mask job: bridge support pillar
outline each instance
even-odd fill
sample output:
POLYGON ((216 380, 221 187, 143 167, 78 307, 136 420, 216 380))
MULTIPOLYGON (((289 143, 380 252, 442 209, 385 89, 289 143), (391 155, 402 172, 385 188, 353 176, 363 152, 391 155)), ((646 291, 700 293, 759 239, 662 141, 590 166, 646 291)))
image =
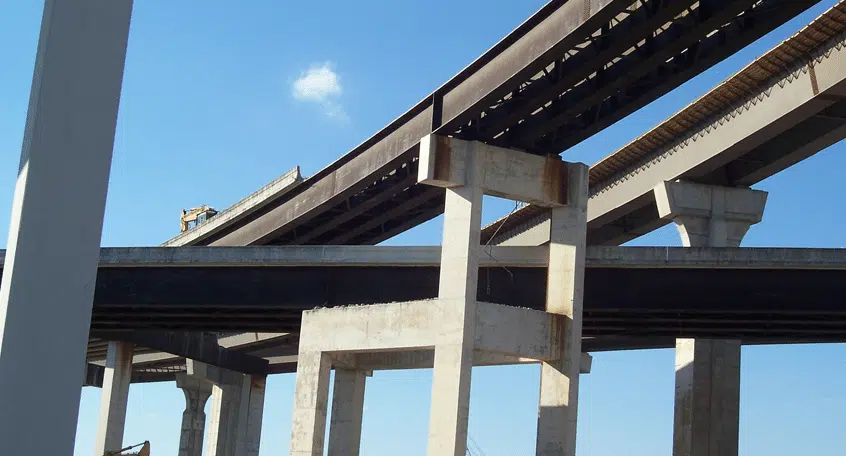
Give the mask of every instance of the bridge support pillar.
POLYGON ((109 342, 107 352, 106 365, 104 370, 103 383, 101 394, 99 420, 94 455, 101 455, 108 451, 116 451, 122 448, 129 389, 132 372, 133 344, 124 342, 109 342))
MULTIPOLYGON (((676 344, 676 377, 673 456, 737 456, 739 432, 740 370, 741 340, 692 339, 677 339, 676 344)), ((672 220, 677 225, 684 247, 738 247, 751 225, 761 221, 767 197, 766 192, 744 188, 732 188, 680 182, 665 182, 655 187, 654 192, 659 214, 662 218, 672 220)))
POLYGON ((247 375, 192 361, 189 364, 189 374, 212 383, 212 399, 206 443, 206 456, 257 456, 259 452, 266 377, 247 375))
POLYGON ((185 394, 186 406, 183 414, 180 437, 178 456, 202 456, 203 442, 203 433, 205 429, 206 416, 204 411, 205 405, 212 392, 212 384, 206 380, 185 374, 176 374, 176 384, 185 394))
POLYGON ((367 372, 361 370, 340 368, 335 370, 335 380, 328 447, 328 456, 358 456, 360 451, 361 428, 362 424, 364 399, 367 372))
POLYGON ((581 354, 581 340, 587 220, 588 186, 588 167, 582 164, 568 164, 568 206, 552 209, 551 216, 548 277, 547 284, 547 312, 562 315, 564 340, 560 359, 542 363, 536 452, 537 456, 574 456, 576 450, 577 404, 581 354))
POLYGON ((0 455, 65 455, 73 453, 88 335, 104 213, 133 0, 94 1, 90 0, 45 0, 19 168, 12 205, 7 254, 0 289, 0 455), (50 406, 49 414, 31 404, 36 396, 39 402, 50 406))
MULTIPOLYGON (((292 456, 321 456, 323 451, 330 370, 334 367, 361 371, 381 369, 434 368, 427 455, 434 456, 462 456, 466 453, 472 366, 540 362, 544 363, 538 440, 543 447, 538 454, 573 455, 575 446, 577 375, 590 369, 590 357, 580 353, 586 222, 587 166, 580 164, 566 164, 556 157, 542 157, 474 142, 432 135, 421 139, 418 182, 446 188, 446 198, 438 298, 398 303, 318 309, 304 312, 302 319, 291 444, 292 456), (482 201, 484 193, 556 208, 555 240, 550 251, 550 276, 555 278, 550 286, 549 312, 486 303, 477 300, 482 201)), ((357 403, 364 390, 347 381, 347 400, 357 403)), ((357 410, 362 406, 356 405, 355 427, 360 429, 357 410)), ((352 446, 343 454, 355 454, 352 446)), ((336 387, 336 404, 341 389, 336 387)))

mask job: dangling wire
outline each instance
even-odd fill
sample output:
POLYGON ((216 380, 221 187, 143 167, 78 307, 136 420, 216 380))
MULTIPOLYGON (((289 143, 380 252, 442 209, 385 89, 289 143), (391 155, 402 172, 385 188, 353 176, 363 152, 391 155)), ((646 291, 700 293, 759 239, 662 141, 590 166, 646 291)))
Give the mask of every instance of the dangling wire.
MULTIPOLYGON (((492 254, 492 248, 488 249, 491 241, 495 238, 499 231, 505 224, 510 216, 519 208, 520 202, 515 200, 515 206, 499 225, 491 237, 489 237, 483 249, 488 256, 508 273, 512 284, 514 283, 514 277, 512 272, 498 261, 492 254)), ((490 268, 486 268, 486 294, 490 296, 490 268)))

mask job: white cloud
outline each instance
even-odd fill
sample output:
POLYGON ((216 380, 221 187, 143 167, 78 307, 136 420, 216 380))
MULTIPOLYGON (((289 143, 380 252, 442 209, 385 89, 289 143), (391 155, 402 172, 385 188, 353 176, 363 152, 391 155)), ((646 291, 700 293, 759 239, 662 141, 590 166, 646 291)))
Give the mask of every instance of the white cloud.
POLYGON ((329 61, 319 65, 312 65, 308 70, 301 73, 300 77, 293 82, 292 89, 292 94, 295 99, 306 102, 316 103, 321 106, 325 115, 338 120, 348 120, 346 113, 338 100, 343 91, 338 73, 334 71, 333 66, 329 61))

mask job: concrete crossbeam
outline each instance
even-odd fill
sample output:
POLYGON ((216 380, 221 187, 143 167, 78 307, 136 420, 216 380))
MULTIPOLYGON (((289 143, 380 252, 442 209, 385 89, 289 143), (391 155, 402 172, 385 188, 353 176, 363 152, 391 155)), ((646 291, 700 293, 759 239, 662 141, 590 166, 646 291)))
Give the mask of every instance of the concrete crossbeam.
POLYGON ((431 134, 421 139, 418 178, 419 183, 448 188, 468 185, 468 170, 472 163, 478 163, 482 171, 475 182, 485 194, 550 207, 565 205, 567 201, 566 188, 566 166, 558 156, 541 156, 493 146, 484 143, 431 134))
MULTIPOLYGON (((376 371, 432 368, 434 361, 434 349, 421 349, 398 352, 373 352, 356 354, 352 367, 362 371, 376 371)), ((522 364, 539 364, 541 360, 525 356, 517 356, 485 351, 477 348, 474 352, 473 366, 496 366, 522 364)), ((583 352, 580 357, 580 373, 586 374, 590 372, 592 361, 591 355, 583 352)))
MULTIPOLYGON (((383 370, 437 367, 436 348, 444 332, 473 334, 471 365, 498 365, 542 362, 530 356, 541 356, 547 359, 557 359, 550 341, 561 338, 561 325, 551 324, 562 319, 560 315, 481 302, 469 304, 477 322, 473 331, 466 331, 454 317, 460 311, 446 307, 467 307, 463 301, 438 299, 414 302, 316 309, 303 312, 299 359, 285 359, 298 362, 294 422, 292 433, 292 454, 322 455, 328 401, 329 373, 332 367, 363 372, 383 370), (396 331, 403 323, 413 330, 408 332, 396 331)), ((583 373, 590 372, 591 356, 579 353, 574 368, 583 373)), ((559 357, 563 349, 555 348, 559 357)))
POLYGON ((704 185, 677 181, 658 184, 654 189, 659 216, 663 219, 671 220, 676 224, 685 247, 739 247, 740 243, 750 226, 761 221, 768 194, 763 191, 744 188, 735 188, 704 185))
POLYGON ((99 250, 133 0, 45 0, 20 161, 11 212, 8 242, 9 250, 0 288, 0 455, 67 455, 73 453, 89 325, 91 319, 99 250), (49 407, 49 413, 32 404, 33 398, 49 407), (44 222, 46 213, 61 223, 44 222))
POLYGON ((213 334, 193 334, 173 332, 151 331, 115 331, 113 332, 98 332, 96 336, 108 340, 119 340, 131 342, 137 345, 150 348, 211 365, 242 373, 264 375, 268 373, 269 364, 267 360, 225 348, 219 345, 217 335, 213 334))

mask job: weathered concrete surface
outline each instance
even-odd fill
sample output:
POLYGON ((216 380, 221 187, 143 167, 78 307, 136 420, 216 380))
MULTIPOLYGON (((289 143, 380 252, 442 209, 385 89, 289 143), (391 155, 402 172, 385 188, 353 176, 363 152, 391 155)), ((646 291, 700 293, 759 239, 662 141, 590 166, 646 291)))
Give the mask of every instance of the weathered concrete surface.
POLYGON ((438 300, 435 306, 437 313, 432 322, 441 321, 440 325, 435 332, 435 348, 427 455, 432 456, 464 456, 466 452, 467 428, 469 416, 470 388, 476 324, 476 312, 475 308, 478 276, 481 215, 483 196, 482 177, 485 173, 479 155, 475 154, 466 157, 463 186, 447 189, 446 193, 438 300))
POLYGON ((421 138, 418 177, 419 183, 449 188, 460 187, 471 187, 468 170, 473 166, 477 166, 480 172, 472 184, 481 188, 485 194, 532 203, 542 206, 556 207, 563 206, 566 202, 566 165, 557 157, 546 157, 498 147, 475 141, 468 141, 450 137, 431 134, 421 138))
POLYGON ((761 221, 768 193, 758 190, 703 185, 686 182, 663 182, 655 187, 654 192, 659 215, 663 219, 671 220, 676 224, 685 247, 739 247, 740 243, 750 226, 761 221))
POLYGON ((132 372, 132 364, 133 344, 124 342, 110 342, 104 373, 100 404, 99 420, 95 443, 94 455, 101 455, 106 451, 116 451, 122 448, 129 389, 132 372))
POLYGON ((317 349, 310 351, 300 351, 297 367, 292 423, 290 456, 323 456, 323 445, 324 447, 331 364, 330 355, 317 349))
MULTIPOLYGON (((322 455, 328 402, 329 374, 332 367, 336 367, 336 377, 345 370, 363 375, 367 371, 433 367, 437 373, 437 346, 441 340, 457 340, 469 346, 469 356, 455 348, 449 353, 462 355, 460 362, 453 357, 451 366, 453 374, 463 363, 469 364, 467 371, 474 365, 496 365, 526 363, 538 363, 540 359, 557 361, 567 351, 563 345, 562 316, 540 311, 480 302, 467 302, 455 299, 438 299, 425 301, 318 309, 303 312, 299 357, 288 361, 298 361, 292 436, 292 454, 322 455), (474 327, 468 330, 460 316, 462 312, 473 314, 474 327), (406 332, 401 330, 404 324, 410 329, 406 332)), ((574 358, 568 358, 567 369, 575 368, 575 374, 590 372, 591 356, 577 352, 574 358)), ((336 383, 333 406, 338 406, 338 400, 354 401, 357 386, 348 383, 343 386, 336 383)), ((459 417, 462 398, 455 393, 459 383, 453 377, 451 403, 444 408, 459 417)), ((342 430, 338 441, 351 442, 351 434, 342 430)), ((345 443, 346 452, 355 445, 345 443)), ((569 350, 579 350, 580 346, 571 345, 569 350)), ((330 431, 329 442, 337 441, 330 431)), ((431 417, 444 417, 433 411, 431 417)))
POLYGON ((206 456, 257 456, 260 445, 260 434, 264 402, 265 377, 246 375, 191 360, 187 360, 188 375, 212 383, 212 397, 206 443, 206 456))
MULTIPOLYGON (((426 267, 439 265, 441 247, 393 246, 269 246, 265 247, 219 247, 212 249, 201 247, 168 248, 150 247, 102 248, 100 268, 189 267, 203 268, 232 267, 362 266, 426 267)), ((785 248, 763 247, 726 248, 710 247, 643 247, 587 246, 586 265, 587 269, 616 267, 629 268, 644 267, 758 269, 764 268, 815 269, 846 269, 846 254, 842 248, 785 248)), ((536 268, 548 266, 548 251, 547 247, 501 246, 480 246, 480 267, 536 268)), ((278 333, 245 333, 244 343, 259 343, 267 337, 284 337, 278 333)), ((227 348, 240 347, 240 342, 226 343, 243 336, 235 335, 220 339, 221 346, 227 348)), ((0 249, 0 265, 6 252, 0 249)))
MULTIPOLYGON (((363 371, 395 370, 432 368, 434 361, 434 349, 420 349, 398 352, 379 352, 359 353, 354 356, 354 366, 363 371)), ((474 352, 473 366, 496 366, 520 364, 539 364, 541 360, 527 356, 517 356, 491 352, 476 348, 474 352)), ((592 361, 591 355, 587 353, 582 353, 580 359, 580 373, 586 374, 590 372, 592 361)), ((548 354, 542 350, 535 350, 546 358, 548 354)), ((486 339, 494 339, 490 337, 486 339)))
POLYGON ((363 414, 365 389, 367 373, 361 370, 347 369, 336 369, 332 408, 328 449, 328 456, 358 456, 360 451, 361 431, 363 414))
POLYGON ((133 0, 45 0, 19 168, 14 195, 8 241, 9 252, 0 287, 0 455, 67 455, 73 453, 87 341, 98 257, 133 0), (33 407, 33 397, 49 408, 33 407))
MULTIPOLYGON (((673 456, 737 456, 739 444, 740 358, 741 342, 737 340, 678 339, 676 345, 676 377, 673 456)), ((738 247, 751 225, 762 221, 767 192, 749 189, 699 185, 686 182, 665 182, 656 186, 654 191, 660 217, 673 220, 676 224, 685 247, 738 247)))
POLYGON ((740 387, 740 342, 731 340, 710 340, 678 339, 676 349, 676 380, 673 449, 673 456, 733 456, 738 455, 740 387))
MULTIPOLYGON (((811 156, 846 137, 846 123, 840 119, 846 93, 846 49, 840 34, 836 34, 817 50, 807 56, 801 66, 794 62, 789 70, 776 72, 770 80, 762 81, 754 91, 741 96, 708 121, 695 123, 691 128, 668 143, 649 145, 651 132, 634 141, 647 150, 636 160, 620 160, 622 154, 618 150, 603 161, 615 161, 618 172, 610 173, 593 185, 588 211, 589 240, 607 245, 619 245, 665 224, 653 212, 638 219, 632 227, 632 216, 653 204, 653 187, 661 182, 679 179, 701 179, 716 180, 720 175, 740 186, 751 186, 811 156)), ((548 231, 539 225, 550 217, 547 211, 518 224, 500 230, 494 243, 506 245, 504 240, 529 230, 533 232, 521 239, 535 239, 538 246, 548 241, 548 231)), ((684 119, 688 113, 693 114, 700 106, 693 104, 668 119, 668 123, 684 119)), ((716 89, 702 98, 705 102, 718 100, 720 89, 716 89)), ((766 54, 757 59, 766 68, 774 55, 766 54)), ((745 69, 747 75, 736 74, 730 81, 744 81, 753 64, 745 69)), ((826 13, 826 18, 816 19, 823 24, 838 16, 826 13)), ((810 26, 802 32, 812 37, 816 33, 810 26)), ((652 132, 665 131, 666 125, 659 125, 652 132)), ((794 43, 785 42, 780 47, 789 49, 794 43)))
POLYGON ((550 331, 560 339, 557 345, 559 356, 542 363, 536 452, 537 456, 550 456, 557 455, 574 456, 576 449, 577 406, 580 365, 586 246, 588 186, 588 167, 583 164, 568 164, 568 206, 561 208, 554 208, 551 214, 548 276, 547 285, 547 312, 558 315, 559 326, 550 331))
POLYGON ((206 417, 204 409, 206 403, 212 392, 212 382, 182 373, 177 373, 176 378, 176 384, 184 393, 186 405, 182 418, 178 456, 202 456, 203 446, 203 435, 205 428, 206 417))

